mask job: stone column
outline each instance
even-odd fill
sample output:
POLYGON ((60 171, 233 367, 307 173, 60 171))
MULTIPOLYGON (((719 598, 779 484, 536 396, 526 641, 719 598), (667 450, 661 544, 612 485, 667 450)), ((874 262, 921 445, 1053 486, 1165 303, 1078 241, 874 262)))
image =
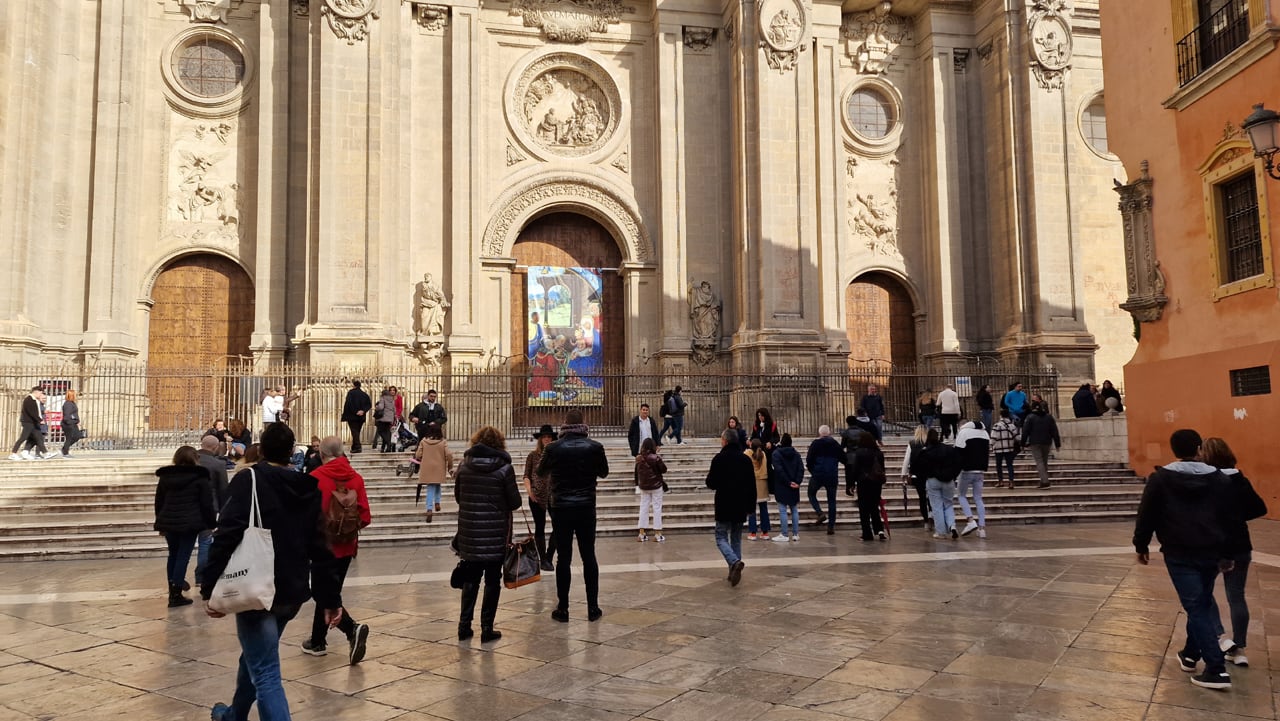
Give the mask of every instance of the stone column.
MULTIPOLYGON (((444 289, 452 304, 446 327, 449 354, 454 361, 469 359, 477 361, 486 348, 479 327, 479 309, 487 306, 471 280, 479 275, 480 268, 475 259, 480 257, 484 226, 475 199, 480 196, 479 177, 481 162, 479 157, 480 101, 481 89, 479 85, 480 48, 477 41, 480 31, 479 7, 473 0, 463 5, 453 5, 447 41, 451 62, 448 97, 450 121, 449 151, 451 158, 451 229, 446 245, 444 289)), ((503 337, 498 343, 509 342, 503 337)))
POLYGON ((289 36, 292 13, 290 0, 271 0, 260 9, 259 56, 262 70, 257 80, 257 100, 251 107, 256 109, 258 130, 257 171, 255 274, 255 323, 250 345, 256 364, 270 364, 283 362, 289 342, 285 308, 287 284, 276 281, 286 277, 288 229, 287 218, 288 203, 289 123, 289 36))
MULTIPOLYGON (((645 361, 660 350, 654 346, 654 339, 660 339, 658 343, 664 343, 667 337, 660 335, 658 325, 666 325, 659 315, 653 312, 653 300, 662 292, 658 285, 657 268, 652 264, 624 261, 620 269, 624 292, 625 316, 629 320, 626 324, 625 348, 632 354, 624 362, 629 367, 645 361)), ((687 325, 687 311, 684 315, 687 325)), ((687 342, 684 350, 687 354, 687 342)))
POLYGON ((827 361, 842 361, 848 358, 842 342, 847 336, 840 326, 845 296, 840 274, 839 242, 846 216, 846 185, 844 181, 843 142, 839 117, 843 110, 838 107, 841 89, 840 80, 840 29, 842 18, 839 7, 832 5, 815 6, 814 34, 817 40, 814 52, 816 91, 816 160, 817 251, 814 257, 820 326, 830 344, 826 349, 827 361))
POLYGON ((511 317, 512 299, 512 276, 515 271, 517 260, 513 257, 484 257, 477 264, 478 280, 475 285, 477 296, 484 298, 484 306, 492 311, 477 320, 476 330, 481 336, 490 340, 490 348, 477 353, 455 356, 450 353, 451 364, 477 364, 482 354, 493 348, 502 357, 514 356, 523 352, 519 346, 511 347, 512 324, 524 323, 527 319, 511 317))
MULTIPOLYGON (((661 261, 661 289, 660 312, 662 328, 658 347, 648 349, 670 360, 688 359, 690 350, 690 327, 687 305, 685 301, 689 270, 686 255, 685 211, 683 196, 685 184, 683 155, 686 151, 684 142, 685 92, 683 58, 683 28, 678 19, 664 19, 660 10, 656 42, 658 103, 655 109, 660 199, 658 231, 657 235, 661 261)), ((634 353, 640 347, 629 337, 627 346, 634 353)))

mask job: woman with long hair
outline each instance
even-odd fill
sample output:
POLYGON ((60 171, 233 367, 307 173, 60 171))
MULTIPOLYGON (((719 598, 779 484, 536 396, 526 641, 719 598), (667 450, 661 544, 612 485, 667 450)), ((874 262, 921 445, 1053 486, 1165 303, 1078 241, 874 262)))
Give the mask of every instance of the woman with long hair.
POLYGON ((394 451, 391 429, 396 420, 396 397, 392 391, 392 387, 388 387, 383 390, 379 400, 374 407, 376 432, 374 447, 381 447, 381 452, 386 453, 394 451))
POLYGON ((745 449, 748 447, 747 438, 748 438, 746 430, 737 416, 729 416, 725 429, 731 429, 736 431, 739 439, 738 443, 741 448, 745 449))
POLYGON ((759 438, 752 438, 749 447, 743 452, 751 460, 755 477, 756 497, 756 502, 759 513, 759 535, 757 535, 757 514, 754 510, 748 517, 748 540, 769 540, 770 524, 768 506, 769 492, 768 488, 769 470, 769 459, 759 438))
POLYGON ((938 414, 938 409, 936 397, 932 390, 926 389, 919 395, 917 400, 918 410, 918 419, 921 425, 927 428, 932 427, 932 423, 938 414))
POLYGON ((66 391, 65 398, 62 408, 62 418, 61 425, 64 435, 64 441, 61 451, 62 458, 70 458, 70 448, 81 438, 79 427, 80 423, 80 417, 77 402, 77 392, 71 389, 66 391))
POLYGON ((493 426, 484 426, 476 431, 455 475, 454 494, 459 506, 456 542, 458 554, 464 563, 462 596, 458 628, 458 640, 466 640, 473 635, 471 624, 482 577, 485 584, 480 614, 481 644, 501 638, 502 634, 493 627, 502 586, 502 564, 511 532, 512 512, 520 507, 521 499, 510 457, 505 448, 505 436, 493 426))
POLYGON ((535 539, 541 560, 541 571, 554 571, 553 557, 555 552, 555 543, 546 544, 546 523, 550 499, 550 477, 536 473, 545 447, 557 439, 557 434, 551 424, 543 424, 541 428, 533 434, 537 444, 527 457, 523 477, 528 498, 528 505, 534 520, 535 539))
POLYGON ((441 510, 441 492, 442 484, 454 471, 454 461, 441 427, 438 423, 432 422, 425 427, 423 438, 415 450, 414 458, 419 463, 419 483, 426 483, 425 519, 428 523, 432 521, 433 513, 441 510))
POLYGON ((252 442, 252 433, 246 426, 243 420, 239 418, 234 418, 229 421, 227 430, 229 437, 228 457, 234 459, 243 457, 252 442))
POLYGON ((159 468, 155 473, 158 478, 155 496, 155 514, 154 529, 164 535, 168 548, 166 572, 168 583, 168 606, 172 608, 192 604, 193 600, 182 595, 186 583, 185 574, 199 533, 217 526, 213 486, 209 471, 200 465, 197 451, 192 446, 181 446, 174 454, 171 465, 159 468))
POLYGON ((888 540, 880 513, 880 506, 885 478, 884 456, 874 436, 867 432, 860 436, 854 455, 855 459, 853 477, 856 489, 862 541, 869 541, 876 537, 883 541, 888 540))
POLYGON ((915 430, 912 438, 909 442, 904 455, 901 473, 901 481, 904 486, 910 484, 916 491, 919 501, 920 512, 926 528, 931 526, 930 509, 925 486, 926 479, 917 477, 910 473, 912 455, 923 449, 927 441, 929 429, 926 425, 918 425, 915 430))
POLYGON ((777 425, 771 415, 769 409, 762 407, 756 410, 756 419, 750 434, 750 439, 756 439, 760 441, 762 448, 766 454, 771 454, 773 449, 778 443, 780 439, 777 425))
POLYGON ((1227 443, 1222 438, 1210 437, 1203 442, 1201 454, 1204 463, 1218 468, 1229 480, 1232 497, 1233 517, 1232 524, 1226 529, 1232 554, 1230 558, 1233 562, 1232 570, 1223 572, 1223 586, 1229 609, 1232 632, 1231 637, 1224 637, 1224 629, 1216 602, 1211 597, 1212 611, 1216 637, 1221 637, 1220 644, 1226 659, 1239 666, 1248 666, 1248 660, 1245 652, 1250 615, 1246 600, 1245 590, 1251 558, 1252 546, 1247 521, 1266 515, 1267 509, 1265 503, 1252 486, 1248 478, 1236 468, 1237 460, 1227 443))
POLYGON ((664 542, 662 514, 662 501, 666 485, 663 476, 668 470, 664 461, 658 453, 656 443, 653 438, 646 438, 641 444, 636 460, 636 482, 641 494, 638 525, 639 530, 638 541, 643 542, 647 540, 646 528, 652 527, 654 531, 654 539, 658 542, 664 542))

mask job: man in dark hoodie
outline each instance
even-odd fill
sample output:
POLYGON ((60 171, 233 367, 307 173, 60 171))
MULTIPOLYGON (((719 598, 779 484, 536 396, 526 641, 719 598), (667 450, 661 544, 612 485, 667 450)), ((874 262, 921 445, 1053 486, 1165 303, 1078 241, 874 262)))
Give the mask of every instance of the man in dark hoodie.
POLYGON ((1039 476, 1038 488, 1045 489, 1050 487, 1048 468, 1050 445, 1060 450, 1061 440, 1055 419, 1048 412, 1047 406, 1042 402, 1032 402, 1030 412, 1023 423, 1022 432, 1022 445, 1029 449, 1034 460, 1039 476))
POLYGON ((836 489, 840 465, 848 460, 839 442, 832 437, 830 427, 824 424, 818 428, 818 437, 810 445, 806 453, 805 466, 810 474, 808 497, 811 505, 817 515, 816 525, 827 524, 827 535, 834 535, 834 528, 836 520, 836 489), (825 491, 828 511, 824 514, 817 498, 820 490, 825 491))
POLYGON ((726 429, 721 433, 722 449, 712 460, 706 480, 706 486, 715 491, 714 503, 715 515, 715 536, 717 545, 729 567, 728 580, 732 586, 738 585, 745 565, 741 557, 741 543, 742 527, 748 515, 754 511, 756 503, 756 490, 754 465, 738 445, 738 437, 736 429, 726 429))
POLYGON ((1139 508, 1133 540, 1138 563, 1149 564, 1149 544, 1154 533, 1158 537, 1167 570, 1187 616, 1187 641, 1177 655, 1181 669, 1192 674, 1191 683, 1206 688, 1226 690, 1232 686, 1225 668, 1224 656, 1214 632, 1213 609, 1213 586, 1220 570, 1230 570, 1230 558, 1233 552, 1227 533, 1233 519, 1230 482, 1219 470, 1198 460, 1203 440, 1195 430, 1183 429, 1174 432, 1169 442, 1177 461, 1158 468, 1148 477, 1139 508), (1202 659, 1205 665, 1203 673, 1195 674, 1197 662, 1202 659))
POLYGON ((271 609, 236 613, 236 629, 242 650, 232 704, 214 704, 211 721, 245 721, 255 700, 258 704, 261 719, 289 718, 289 709, 280 674, 279 641, 286 625, 313 594, 317 604, 324 609, 324 621, 332 628, 344 613, 333 559, 320 524, 321 498, 315 480, 292 469, 289 464, 296 437, 285 423, 272 423, 263 431, 259 443, 265 460, 237 474, 231 481, 227 501, 220 514, 201 588, 207 614, 217 619, 226 615, 207 607, 213 590, 249 524, 255 475, 262 526, 270 529, 275 556, 275 596, 271 609))
POLYGON ((362 453, 361 433, 369 412, 373 406, 370 396, 362 389, 360 380, 354 380, 346 396, 341 417, 341 421, 348 425, 352 437, 351 444, 351 453, 362 453))

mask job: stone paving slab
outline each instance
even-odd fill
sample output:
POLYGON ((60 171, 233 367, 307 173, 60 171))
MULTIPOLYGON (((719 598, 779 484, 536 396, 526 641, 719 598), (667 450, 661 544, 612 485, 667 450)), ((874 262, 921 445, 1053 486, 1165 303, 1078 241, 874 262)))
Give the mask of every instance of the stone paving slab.
MULTIPOLYGON (((1171 653, 1182 643, 1184 617, 1161 564, 1138 566, 1128 546, 1129 523, 996 528, 989 540, 933 541, 922 531, 905 529, 887 543, 861 543, 856 537, 808 532, 799 544, 744 541, 747 568, 741 585, 731 588, 710 534, 675 536, 662 545, 607 538, 600 543, 602 621, 587 623, 580 584, 575 586, 570 624, 555 623, 548 615, 555 602, 553 579, 503 594, 497 621, 505 637, 492 644, 456 640, 457 593, 446 586, 455 559, 443 548, 367 549, 353 565, 344 597, 353 616, 372 627, 367 658, 359 667, 346 666, 344 652, 317 658, 301 654, 311 607, 287 628, 281 649, 282 670, 295 719, 302 721, 626 721, 842 721, 1002 721, 1240 721, 1276 718, 1280 635, 1267 635, 1280 604, 1280 523, 1254 523, 1255 557, 1248 588, 1252 616, 1249 669, 1231 669, 1234 687, 1226 694, 1192 687, 1171 653)), ((209 705, 230 698, 238 649, 231 622, 207 618, 196 606, 166 609, 162 562, 156 559, 0 563, 0 721, 124 718, 137 721, 207 718, 209 705)))

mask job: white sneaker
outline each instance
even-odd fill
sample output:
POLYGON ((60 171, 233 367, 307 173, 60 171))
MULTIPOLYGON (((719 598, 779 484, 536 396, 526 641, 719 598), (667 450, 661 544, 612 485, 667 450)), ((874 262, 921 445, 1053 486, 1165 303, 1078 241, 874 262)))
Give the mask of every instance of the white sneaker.
POLYGON ((791 536, 790 541, 794 543, 798 543, 798 534, 795 534, 791 536))
POLYGON ((653 539, 657 542, 660 543, 664 543, 666 539, 664 535, 660 534, 659 534, 653 539))
POLYGON ((23 456, 17 453, 13 453, 7 458, 10 460, 18 461, 27 460, 23 456))
POLYGON ((21 453, 21 458, 24 460, 33 460, 33 454, 28 450, 23 450, 21 453))
POLYGON ((785 543, 790 541, 790 537, 786 535, 777 535, 772 537, 771 541, 778 543, 785 543))
POLYGON ((47 452, 40 457, 41 460, 47 460, 56 458, 60 456, 60 454, 56 452, 47 452))
POLYGON ((962 531, 961 531, 960 535, 964 536, 968 535, 979 528, 974 520, 970 519, 966 524, 962 531))
POLYGON ((1232 639, 1228 637, 1224 637, 1219 639, 1219 643, 1220 649, 1224 654, 1228 651, 1235 645, 1232 639))
POLYGON ((987 537, 985 528, 979 528, 977 532, 980 539, 986 539, 987 537))

